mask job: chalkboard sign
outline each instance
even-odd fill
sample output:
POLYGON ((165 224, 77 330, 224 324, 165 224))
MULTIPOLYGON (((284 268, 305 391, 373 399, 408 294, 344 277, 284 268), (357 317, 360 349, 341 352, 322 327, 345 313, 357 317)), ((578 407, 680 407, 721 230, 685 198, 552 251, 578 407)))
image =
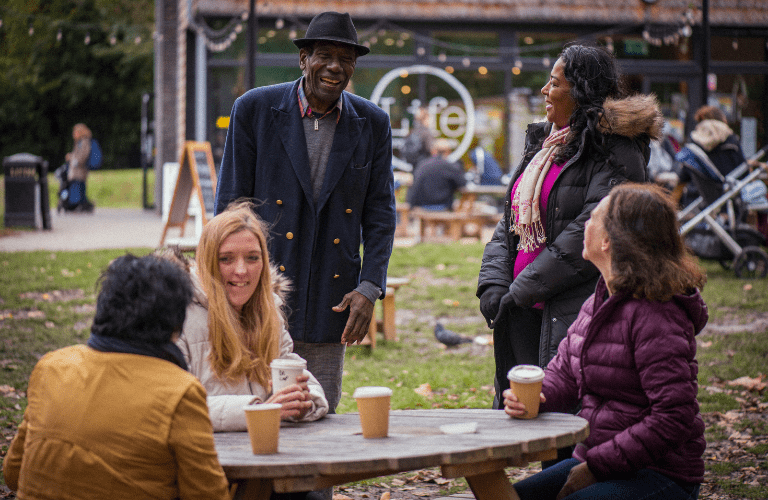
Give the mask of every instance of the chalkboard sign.
POLYGON ((168 229, 172 227, 180 228, 182 238, 187 222, 190 196, 196 195, 202 208, 200 216, 204 225, 209 217, 213 217, 216 187, 216 175, 210 142, 201 142, 187 141, 184 146, 179 163, 179 169, 166 224, 160 242, 160 247, 164 244, 168 229))

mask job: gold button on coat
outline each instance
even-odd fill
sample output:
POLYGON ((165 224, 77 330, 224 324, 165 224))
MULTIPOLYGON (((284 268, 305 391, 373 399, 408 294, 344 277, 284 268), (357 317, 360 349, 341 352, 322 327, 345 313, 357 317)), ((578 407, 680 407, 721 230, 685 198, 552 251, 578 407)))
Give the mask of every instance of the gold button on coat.
POLYGON ((340 240, 341 239, 338 238, 334 239, 334 244, 339 244, 340 240))
POLYGON ((279 270, 281 271, 285 271, 285 268, 282 264, 280 267, 279 265, 279 270))
POLYGON ((349 214, 350 213, 352 213, 352 209, 349 208, 344 211, 349 214))
POLYGON ((336 274, 334 275, 334 279, 338 278, 340 275, 336 274))
POLYGON ((294 236, 292 232, 288 232, 287 234, 286 232, 286 238, 290 240, 291 238, 292 240, 294 236))
POLYGON ((278 205, 282 205, 283 203, 283 201, 281 200, 277 200, 276 203, 278 205))

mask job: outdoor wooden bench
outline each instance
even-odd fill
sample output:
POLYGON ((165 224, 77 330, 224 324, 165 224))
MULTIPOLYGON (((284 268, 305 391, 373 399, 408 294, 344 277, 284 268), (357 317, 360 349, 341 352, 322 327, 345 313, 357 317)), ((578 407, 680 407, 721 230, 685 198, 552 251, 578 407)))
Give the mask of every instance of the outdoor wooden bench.
POLYGON ((397 216, 397 224, 396 229, 395 236, 402 237, 408 236, 408 230, 410 223, 410 204, 403 202, 397 202, 396 206, 397 216))
POLYGON ((381 304, 382 316, 381 320, 376 318, 376 311, 374 308, 374 315, 371 321, 368 334, 360 344, 363 345, 368 345, 372 348, 376 348, 376 340, 377 332, 381 331, 387 341, 398 341, 395 322, 396 311, 395 296, 397 289, 409 283, 409 278, 387 277, 387 284, 386 295, 384 299, 380 301, 381 304))
POLYGON ((454 211, 431 211, 418 208, 410 210, 410 216, 419 221, 419 235, 422 241, 441 239, 438 233, 438 227, 443 229, 442 239, 458 240, 465 236, 481 238, 482 228, 486 225, 495 225, 500 215, 480 212, 454 211), (472 232, 468 231, 468 225, 473 225, 472 232))

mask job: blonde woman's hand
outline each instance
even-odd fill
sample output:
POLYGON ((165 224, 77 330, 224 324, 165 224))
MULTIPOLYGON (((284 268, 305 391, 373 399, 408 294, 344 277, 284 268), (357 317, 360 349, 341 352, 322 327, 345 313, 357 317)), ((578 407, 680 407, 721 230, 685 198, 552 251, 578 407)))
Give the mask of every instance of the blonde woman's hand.
POLYGON ((308 375, 304 374, 297 377, 297 383, 285 387, 276 393, 272 394, 266 402, 279 404, 282 406, 281 411, 281 419, 286 420, 291 418, 300 420, 311 410, 312 404, 308 387, 308 375))
MULTIPOLYGON (((510 417, 520 417, 526 414, 526 408, 524 404, 518 401, 518 399, 511 389, 506 389, 502 394, 504 401, 504 410, 510 417)), ((543 403, 547 401, 542 392, 540 395, 540 402, 543 403)))

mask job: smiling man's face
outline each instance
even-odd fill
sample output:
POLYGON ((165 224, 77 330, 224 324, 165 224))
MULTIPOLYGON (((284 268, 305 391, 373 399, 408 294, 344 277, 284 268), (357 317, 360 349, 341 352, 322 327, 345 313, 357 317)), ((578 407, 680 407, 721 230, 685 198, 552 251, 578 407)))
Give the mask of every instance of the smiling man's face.
POLYGON ((301 48, 300 53, 300 67, 305 75, 304 86, 305 94, 313 111, 323 113, 334 105, 349 82, 354 72, 357 55, 356 51, 352 46, 330 42, 316 42, 312 52, 307 48, 301 48))

